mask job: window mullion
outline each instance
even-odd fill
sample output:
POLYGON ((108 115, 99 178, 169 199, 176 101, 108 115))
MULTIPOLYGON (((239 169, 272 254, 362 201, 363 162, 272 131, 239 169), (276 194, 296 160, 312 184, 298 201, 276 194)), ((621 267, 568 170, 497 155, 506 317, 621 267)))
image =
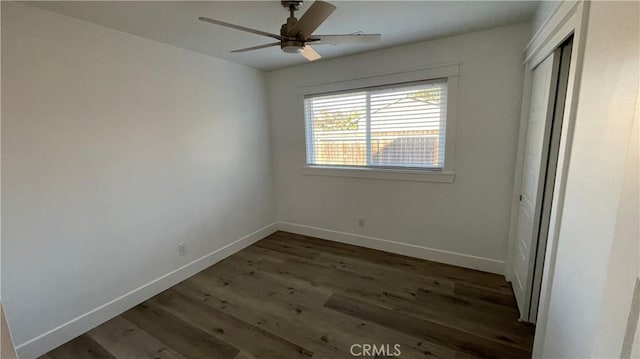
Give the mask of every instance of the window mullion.
POLYGON ((366 165, 370 167, 372 162, 371 159, 371 103, 371 95, 368 91, 366 94, 366 165))

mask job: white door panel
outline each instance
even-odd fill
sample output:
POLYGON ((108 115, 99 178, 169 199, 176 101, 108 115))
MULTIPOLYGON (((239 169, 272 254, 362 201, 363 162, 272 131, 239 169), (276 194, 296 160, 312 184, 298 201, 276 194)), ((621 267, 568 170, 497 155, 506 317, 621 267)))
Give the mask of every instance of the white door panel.
POLYGON ((548 143, 551 119, 553 115, 553 102, 555 98, 555 86, 557 78, 558 56, 553 53, 533 70, 530 107, 528 115, 528 123, 523 162, 523 170, 521 194, 516 234, 517 239, 513 259, 514 263, 513 267, 515 280, 513 284, 516 299, 521 314, 521 318, 526 320, 528 316, 533 278, 533 265, 535 260, 542 196, 548 151, 548 143))

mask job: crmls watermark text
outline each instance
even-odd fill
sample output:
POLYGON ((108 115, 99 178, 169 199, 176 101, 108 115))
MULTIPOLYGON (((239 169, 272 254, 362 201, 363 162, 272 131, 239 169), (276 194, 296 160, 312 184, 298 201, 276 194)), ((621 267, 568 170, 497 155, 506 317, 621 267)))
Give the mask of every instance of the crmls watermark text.
POLYGON ((359 357, 373 357, 382 356, 387 357, 400 356, 401 354, 400 344, 393 344, 395 345, 387 344, 353 344, 350 348, 350 352, 352 356, 359 357))

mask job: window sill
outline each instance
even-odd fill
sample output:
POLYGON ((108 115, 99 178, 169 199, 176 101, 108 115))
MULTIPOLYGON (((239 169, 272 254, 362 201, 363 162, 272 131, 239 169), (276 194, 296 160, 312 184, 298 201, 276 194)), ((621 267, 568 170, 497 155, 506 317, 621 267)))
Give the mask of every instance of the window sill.
POLYGON ((408 169, 407 170, 399 169, 358 168, 352 167, 342 168, 344 167, 331 167, 307 166, 302 169, 303 175, 318 176, 345 177, 386 180, 409 181, 444 183, 454 183, 455 172, 408 169))

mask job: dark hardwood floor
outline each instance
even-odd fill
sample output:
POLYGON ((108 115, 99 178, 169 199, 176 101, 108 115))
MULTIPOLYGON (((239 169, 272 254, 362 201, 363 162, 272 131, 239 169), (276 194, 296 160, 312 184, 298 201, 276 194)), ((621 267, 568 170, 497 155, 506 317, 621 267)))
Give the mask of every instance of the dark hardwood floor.
MULTIPOLYGON (((47 354, 43 358, 350 358, 352 344, 375 344, 377 349, 388 348, 388 354, 396 354, 394 345, 399 344, 400 358, 530 358, 534 327, 517 322, 517 311, 510 285, 500 276, 284 232, 277 232, 47 354)), ((359 354, 367 347, 355 346, 354 353, 359 354)), ((385 357, 370 351, 365 357, 385 357)))

